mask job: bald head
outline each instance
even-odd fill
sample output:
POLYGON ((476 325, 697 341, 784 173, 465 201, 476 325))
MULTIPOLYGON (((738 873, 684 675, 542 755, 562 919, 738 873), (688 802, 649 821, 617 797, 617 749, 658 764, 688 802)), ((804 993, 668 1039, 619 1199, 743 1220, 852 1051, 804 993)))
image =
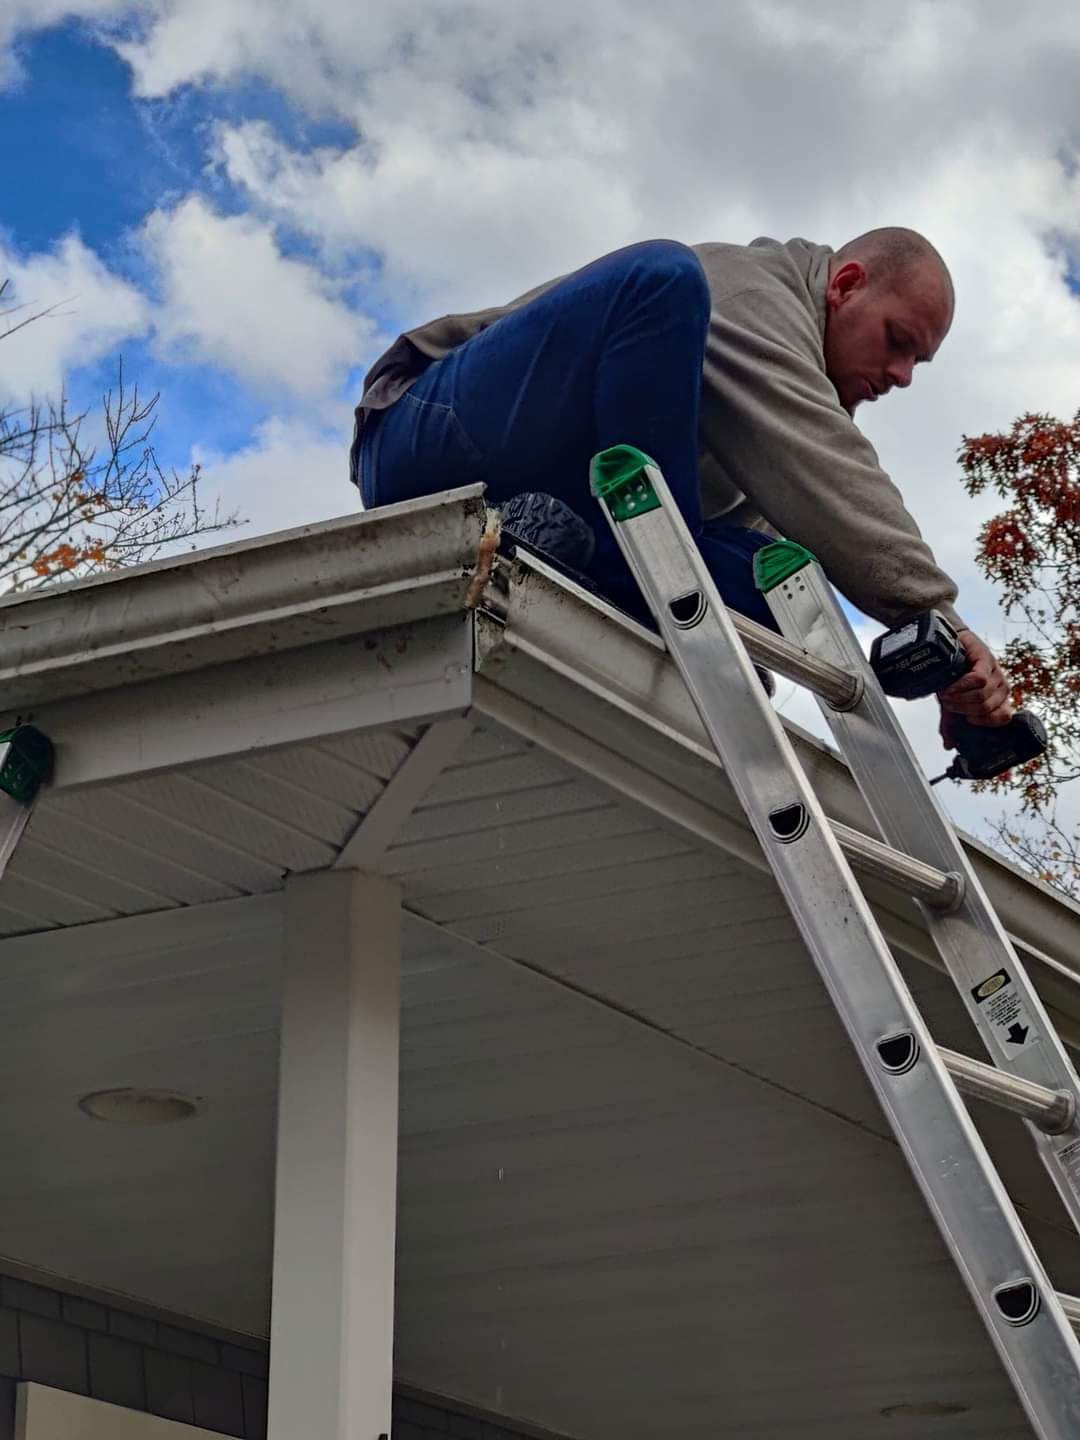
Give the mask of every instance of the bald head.
POLYGON ((839 264, 854 260, 865 266, 870 285, 900 291, 936 284, 940 287, 951 320, 955 304, 955 294, 950 274, 943 258, 934 246, 919 232, 903 227, 881 227, 869 231, 849 241, 836 252, 835 262, 839 264))
POLYGON ((896 387, 910 385, 916 364, 930 362, 951 327, 954 304, 953 284, 941 255, 921 234, 898 226, 868 231, 845 244, 831 257, 825 299, 826 313, 824 347, 826 370, 849 414, 863 401, 872 401, 896 387))

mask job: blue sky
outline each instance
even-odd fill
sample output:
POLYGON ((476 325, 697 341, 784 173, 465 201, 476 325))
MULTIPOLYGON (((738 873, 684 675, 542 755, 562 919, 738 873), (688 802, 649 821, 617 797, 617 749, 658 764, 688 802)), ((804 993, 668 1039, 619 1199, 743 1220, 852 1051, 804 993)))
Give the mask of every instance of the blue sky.
MULTIPOLYGON (((164 97, 136 98, 130 68, 95 26, 73 18, 45 30, 25 32, 14 45, 18 77, 0 93, 0 161, 8 199, 0 219, 10 252, 24 257, 50 250, 73 232, 119 276, 153 294, 156 278, 131 239, 148 213, 194 194, 206 195, 221 215, 241 213, 244 199, 210 163, 216 125, 247 120, 267 123, 289 143, 305 148, 348 143, 352 130, 340 121, 314 118, 288 103, 276 89, 251 76, 234 85, 183 85, 164 97)), ((129 336, 89 366, 70 366, 65 379, 75 404, 92 404, 112 377, 121 356, 129 375, 149 391, 162 392, 156 441, 167 462, 184 468, 194 446, 216 453, 236 451, 274 411, 274 396, 253 392, 224 366, 168 363, 144 336, 129 336)), ((60 302, 78 311, 79 295, 28 291, 21 298, 34 305, 60 302)), ((309 252, 309 242, 285 231, 279 241, 283 255, 309 252)))
MULTIPOLYGON (((49 247, 70 229, 75 216, 86 242, 115 259, 119 238, 170 185, 187 187, 200 162, 196 146, 185 143, 182 170, 179 174, 164 137, 160 143, 145 111, 131 102, 129 70, 110 49, 95 42, 84 26, 73 22, 20 40, 16 51, 24 76, 0 95, 0 156, 9 202, 3 220, 19 247, 30 251, 49 247), (138 152, 141 163, 133 176, 129 156, 138 152)), ((182 127, 170 127, 174 144, 187 138, 182 127)))
POLYGON ((161 201, 203 186, 226 208, 239 203, 222 179, 205 174, 214 123, 238 119, 265 120, 293 143, 306 147, 349 143, 351 128, 340 122, 316 120, 289 105, 277 90, 252 78, 230 86, 186 85, 165 97, 136 101, 130 68, 89 24, 71 19, 42 31, 25 33, 14 48, 22 76, 0 93, 0 162, 9 199, 3 221, 24 250, 47 248, 76 224, 87 243, 118 265, 125 263, 124 234, 161 201))
MULTIPOLYGON (((915 0, 905 7, 867 7, 863 0, 729 0, 720 8, 679 0, 658 8, 647 0, 404 0, 395 7, 331 0, 3 0, 0 4, 0 145, 3 162, 0 267, 20 301, 59 310, 0 348, 0 404, 67 387, 75 399, 94 397, 122 353, 128 374, 162 395, 160 450, 172 465, 203 462, 207 490, 249 518, 248 535, 355 509, 345 472, 352 413, 364 369, 399 328, 447 311, 497 303, 621 244, 661 234, 688 241, 800 235, 833 244, 880 223, 922 228, 950 261, 959 297, 955 328, 931 368, 860 420, 946 567, 960 581, 963 612, 994 641, 1005 632, 996 597, 974 568, 973 539, 990 503, 966 499, 955 463, 961 434, 1005 427, 1024 408, 1071 415, 1080 403, 1080 307, 1071 281, 1080 270, 1080 99, 1073 81, 1080 59, 1080 7, 1057 0, 1022 10, 1005 0, 915 0)), ((932 748, 930 713, 910 726, 932 748)))

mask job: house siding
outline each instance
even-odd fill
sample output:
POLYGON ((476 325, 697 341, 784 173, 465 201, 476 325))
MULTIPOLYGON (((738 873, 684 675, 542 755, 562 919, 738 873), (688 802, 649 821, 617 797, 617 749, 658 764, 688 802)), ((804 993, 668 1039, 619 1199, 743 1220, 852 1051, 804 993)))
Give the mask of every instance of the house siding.
MULTIPOLYGON (((94 1300, 0 1273, 0 1440, 13 1440, 17 1381, 27 1380, 194 1425, 242 1440, 265 1440, 269 1346, 247 1336, 205 1332, 177 1317, 157 1319, 124 1310, 105 1300, 94 1300)), ((449 1404, 439 1398, 395 1387, 391 1440, 564 1440, 528 1426, 519 1428, 504 1418, 449 1404)))

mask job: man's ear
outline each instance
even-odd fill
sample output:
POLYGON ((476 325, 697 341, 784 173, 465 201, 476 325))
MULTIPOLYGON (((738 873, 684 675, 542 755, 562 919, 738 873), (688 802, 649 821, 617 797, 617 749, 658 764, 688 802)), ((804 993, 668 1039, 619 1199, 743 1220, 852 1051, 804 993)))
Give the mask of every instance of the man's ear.
POLYGON ((832 273, 829 280, 826 293, 827 304, 832 308, 838 309, 867 284, 867 272, 865 266, 857 260, 849 260, 836 268, 832 273))

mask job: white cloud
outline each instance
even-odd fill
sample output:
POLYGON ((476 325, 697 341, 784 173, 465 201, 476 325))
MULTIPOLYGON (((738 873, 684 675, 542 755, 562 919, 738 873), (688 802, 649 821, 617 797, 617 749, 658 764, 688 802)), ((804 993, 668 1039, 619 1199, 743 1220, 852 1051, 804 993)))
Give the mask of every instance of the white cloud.
POLYGON ((334 72, 336 55, 354 62, 358 43, 371 24, 369 18, 357 15, 355 8, 332 0, 142 0, 125 8, 139 17, 138 36, 118 43, 117 50, 132 66, 137 95, 152 97, 163 96, 183 84, 253 75, 265 76, 314 107, 325 105, 327 84, 334 72))
POLYGON ((131 284, 111 272, 77 235, 69 235, 52 250, 25 257, 0 249, 0 279, 7 277, 9 285, 0 302, 0 309, 12 312, 0 319, 0 332, 39 312, 49 312, 0 342, 0 400, 24 402, 30 395, 59 397, 67 373, 119 349, 124 341, 148 331, 151 313, 145 297, 131 284))
POLYGON ((1069 231, 1080 238, 1080 186, 1055 157, 1028 154, 1015 135, 998 132, 983 134, 929 166, 919 193, 919 209, 936 218, 932 234, 951 263, 957 283, 958 307, 953 330, 931 366, 918 368, 911 391, 860 410, 859 422, 898 481, 943 564, 960 582, 964 616, 990 636, 1000 636, 1003 622, 993 592, 979 577, 974 566, 974 540, 981 521, 1002 505, 998 496, 969 500, 960 484, 956 456, 962 435, 1006 428, 1017 414, 1030 409, 1070 416, 1080 404, 1080 302, 1069 288, 1064 257, 1047 243, 1052 231, 1069 231), (995 156, 995 169, 978 162, 988 152, 995 156))
POLYGON ((405 119, 398 127, 384 126, 380 160, 373 160, 365 147, 305 155, 287 150, 264 123, 252 123, 220 131, 220 156, 229 179, 245 188, 257 208, 314 239, 332 266, 360 247, 374 252, 381 261, 380 293, 398 309, 413 313, 484 306, 499 301, 637 236, 641 221, 614 157, 607 170, 592 157, 565 152, 558 143, 523 155, 483 138, 463 138, 448 151, 445 138, 405 119))
POLYGON ((221 366, 261 391, 282 389, 319 402, 335 395, 347 370, 362 360, 374 327, 335 296, 332 287, 314 266, 282 255, 269 226, 250 216, 221 217, 197 197, 190 197, 171 211, 156 211, 146 219, 143 234, 146 249, 159 273, 163 296, 155 318, 158 340, 173 357, 221 366))
MULTIPOLYGON (((157 96, 186 81, 259 74, 308 106, 353 121, 361 138, 352 153, 275 167, 296 198, 253 191, 331 241, 348 238, 381 251, 401 277, 470 294, 485 279, 489 295, 642 233, 675 233, 691 238, 773 231, 833 235, 860 204, 905 206, 928 158, 955 152, 992 117, 1001 116, 1050 158, 1070 133, 1069 75, 1080 38, 1080 20, 1064 5, 1045 6, 1032 16, 988 0, 912 5, 894 13, 837 0, 812 12, 787 0, 734 0, 720 11, 678 0, 659 11, 640 0, 597 0, 589 7, 558 0, 541 7, 497 0, 458 5, 429 0, 357 14, 340 0, 238 0, 212 5, 151 6, 158 19, 124 49, 142 93, 157 96)), ((993 174, 997 158, 992 144, 973 162, 993 174)))
POLYGON ((260 535, 358 511, 361 507, 357 491, 348 481, 347 450, 341 436, 346 435, 347 418, 343 413, 335 430, 321 430, 294 418, 275 417, 260 426, 249 445, 226 456, 197 448, 191 458, 203 466, 202 503, 209 508, 219 502, 222 514, 236 512, 243 523, 235 533, 215 536, 211 543, 260 535))

